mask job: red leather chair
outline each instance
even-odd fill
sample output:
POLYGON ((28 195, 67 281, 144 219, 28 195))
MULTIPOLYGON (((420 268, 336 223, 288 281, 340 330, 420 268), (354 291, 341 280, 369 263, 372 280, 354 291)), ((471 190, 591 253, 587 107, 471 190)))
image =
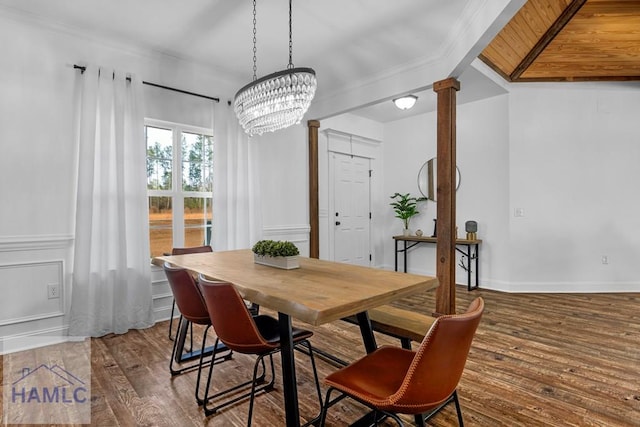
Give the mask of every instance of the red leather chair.
MULTIPOLYGON (((237 388, 232 388, 208 397, 208 391, 214 366, 211 365, 207 380, 204 409, 207 416, 222 408, 249 396, 250 400, 248 419, 248 426, 251 425, 254 397, 257 392, 263 391, 267 392, 273 389, 275 373, 273 363, 273 354, 279 352, 281 347, 278 320, 270 316, 264 315, 253 316, 247 311, 244 301, 232 283, 211 281, 200 275, 199 280, 199 285, 206 304, 213 327, 219 340, 234 352, 258 356, 254 365, 250 392, 210 407, 207 403, 225 393, 237 388), (268 383, 257 386, 258 381, 256 377, 260 362, 264 367, 264 359, 268 355, 271 366, 271 379, 268 383)), ((308 339, 313 335, 312 331, 293 327, 294 348, 310 356, 320 407, 322 407, 322 397, 312 348, 308 339), (304 346, 307 350, 302 350, 299 346, 304 346)))
POLYGON ((172 376, 196 369, 198 370, 195 393, 196 401, 201 405, 203 401, 199 394, 202 368, 209 364, 217 363, 231 358, 231 351, 223 348, 214 353, 210 361, 205 363, 205 359, 207 335, 211 325, 208 311, 203 298, 193 276, 186 270, 178 267, 174 267, 165 262, 164 265, 164 270, 170 285, 176 303, 181 314, 178 323, 178 330, 180 330, 183 321, 205 326, 202 338, 202 343, 197 362, 189 365, 175 366, 178 352, 178 339, 174 340, 169 368, 172 376))
MULTIPOLYGON (((179 255, 195 253, 201 253, 212 252, 212 247, 208 245, 204 246, 188 247, 174 247, 170 255, 179 255)), ((173 300, 170 320, 169 327, 169 339, 171 340, 173 339, 172 334, 173 321, 175 312, 175 299, 173 300)), ((164 255, 169 255, 168 253, 164 255)))
MULTIPOLYGON (((189 247, 173 247, 171 255, 180 255, 198 253, 208 253, 213 252, 212 247, 208 245, 203 246, 189 247)), ((175 298, 172 305, 170 321, 169 326, 169 339, 172 340, 172 328, 175 310, 175 298)), ((252 303, 248 308, 253 315, 257 315, 259 312, 259 305, 252 303)))
POLYGON ((321 416, 321 425, 324 425, 328 408, 346 396, 350 397, 373 409, 391 417, 402 427, 402 421, 396 414, 414 414, 417 425, 424 425, 424 421, 432 416, 449 403, 455 402, 459 425, 464 426, 456 389, 463 371, 471 344, 484 309, 484 302, 482 298, 476 298, 470 305, 466 313, 457 315, 449 315, 438 317, 416 351, 394 347, 383 346, 353 363, 331 374, 325 379, 325 383, 329 386, 321 416), (329 400, 331 393, 336 390, 342 394, 333 401, 329 400))

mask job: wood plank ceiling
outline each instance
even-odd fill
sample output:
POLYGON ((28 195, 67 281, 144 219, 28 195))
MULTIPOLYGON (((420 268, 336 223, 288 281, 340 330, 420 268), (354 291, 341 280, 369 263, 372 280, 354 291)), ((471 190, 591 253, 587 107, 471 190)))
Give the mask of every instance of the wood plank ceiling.
POLYGON ((508 81, 516 82, 533 81, 636 80, 640 80, 640 0, 529 0, 481 54, 480 58, 508 81))

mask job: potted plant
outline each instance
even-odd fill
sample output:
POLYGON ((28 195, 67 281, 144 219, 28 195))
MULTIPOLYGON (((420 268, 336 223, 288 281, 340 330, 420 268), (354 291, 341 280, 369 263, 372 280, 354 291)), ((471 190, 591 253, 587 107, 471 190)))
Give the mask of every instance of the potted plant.
POLYGON ((410 193, 402 194, 396 193, 390 197, 395 201, 389 204, 394 208, 395 216, 403 221, 404 227, 403 234, 406 236, 410 234, 409 227, 410 219, 420 213, 417 209, 417 203, 426 199, 424 198, 417 198, 410 195, 410 193))
POLYGON ((256 242, 252 248, 254 255, 254 263, 271 266, 284 269, 292 269, 299 268, 299 264, 298 260, 299 250, 292 242, 286 241, 262 240, 256 242))

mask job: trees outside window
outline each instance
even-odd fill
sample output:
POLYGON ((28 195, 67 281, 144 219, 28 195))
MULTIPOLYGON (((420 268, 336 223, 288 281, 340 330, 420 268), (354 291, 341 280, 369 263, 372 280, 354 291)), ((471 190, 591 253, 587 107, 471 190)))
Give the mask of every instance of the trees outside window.
POLYGON ((153 120, 145 120, 145 134, 147 153, 146 163, 149 206, 150 245, 151 255, 155 256, 170 252, 173 247, 197 246, 211 243, 213 212, 212 201, 213 179, 213 143, 212 130, 153 120))

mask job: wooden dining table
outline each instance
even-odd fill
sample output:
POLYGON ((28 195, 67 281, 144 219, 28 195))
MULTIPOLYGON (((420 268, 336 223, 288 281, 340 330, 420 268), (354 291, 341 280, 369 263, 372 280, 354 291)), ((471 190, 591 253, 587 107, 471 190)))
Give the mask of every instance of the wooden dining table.
POLYGON ((281 336, 281 349, 283 384, 287 426, 300 426, 292 334, 292 318, 316 326, 351 316, 357 316, 366 352, 375 351, 376 343, 366 311, 412 294, 435 289, 438 283, 435 277, 424 276, 303 257, 299 257, 300 268, 285 270, 254 263, 253 253, 249 249, 193 254, 155 257, 152 262, 160 267, 166 262, 213 279, 233 283, 244 299, 277 312, 281 336))

